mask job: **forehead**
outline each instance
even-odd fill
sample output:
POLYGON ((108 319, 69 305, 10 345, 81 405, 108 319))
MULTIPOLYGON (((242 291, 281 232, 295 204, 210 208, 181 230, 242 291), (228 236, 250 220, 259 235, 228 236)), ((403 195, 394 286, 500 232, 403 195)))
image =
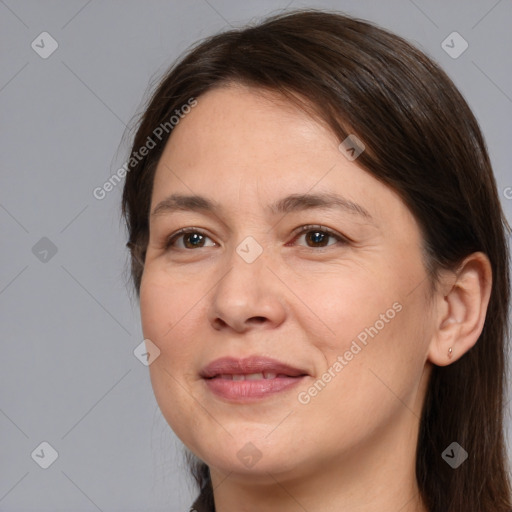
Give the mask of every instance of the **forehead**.
POLYGON ((201 173, 203 179, 231 180, 247 178, 251 175, 261 183, 268 181, 276 183, 283 172, 290 171, 295 181, 308 177, 312 168, 323 168, 325 172, 333 165, 332 156, 338 157, 336 136, 330 131, 292 103, 277 94, 239 85, 220 87, 209 91, 197 98, 197 106, 181 119, 172 131, 157 168, 156 180, 172 178, 171 169, 177 173, 186 172, 189 177, 201 173), (330 162, 326 162, 327 152, 331 153, 330 162))
POLYGON ((331 130, 294 104, 277 94, 240 85, 214 88, 198 97, 196 105, 174 128, 158 164, 154 183, 151 210, 170 195, 177 193, 189 196, 206 196, 223 205, 235 202, 239 211, 245 201, 251 205, 253 200, 263 207, 274 204, 287 195, 331 192, 360 205, 375 218, 398 213, 397 208, 404 206, 397 194, 357 165, 357 161, 349 161, 339 149, 339 140, 331 130), (401 204, 393 205, 398 200, 401 204))
POLYGON ((276 153, 281 147, 283 151, 288 148, 301 149, 300 143, 307 139, 329 138, 334 145, 337 139, 333 133, 317 119, 313 118, 289 100, 277 93, 236 84, 212 89, 197 98, 197 105, 190 113, 186 115, 174 129, 168 142, 175 152, 189 149, 188 139, 192 139, 196 150, 188 157, 201 157, 203 148, 222 154, 224 149, 232 154, 237 153, 240 158, 256 149, 261 158, 269 152, 276 153))

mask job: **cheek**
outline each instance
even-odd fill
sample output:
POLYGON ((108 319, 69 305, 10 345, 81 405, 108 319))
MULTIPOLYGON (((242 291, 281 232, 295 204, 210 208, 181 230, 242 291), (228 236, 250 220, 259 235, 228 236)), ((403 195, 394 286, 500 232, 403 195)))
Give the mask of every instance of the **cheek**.
MULTIPOLYGON (((368 421, 368 411, 379 411, 382 415, 403 401, 409 403, 423 371, 429 344, 428 332, 427 305, 422 298, 423 287, 410 294, 410 286, 400 282, 399 277, 388 272, 382 274, 381 280, 363 278, 355 273, 342 280, 331 280, 327 293, 313 296, 315 307, 321 314, 322 323, 329 327, 329 336, 315 335, 311 339, 323 361, 323 366, 315 377, 317 385, 300 390, 303 394, 301 403, 308 401, 319 412, 329 410, 329 414, 346 423, 348 413, 364 423, 368 421)), ((311 326, 303 325, 312 335, 311 326)))
POLYGON ((142 326, 144 336, 152 340, 163 350, 169 342, 177 333, 188 325, 189 317, 194 315, 194 306, 199 300, 200 290, 195 291, 193 287, 193 280, 189 280, 189 285, 185 286, 179 282, 179 278, 174 278, 164 270, 160 269, 156 266, 146 268, 142 277, 140 291, 140 310, 142 326))
POLYGON ((187 332, 190 326, 197 325, 196 309, 192 306, 198 302, 193 293, 183 294, 183 288, 172 286, 170 277, 164 272, 156 272, 148 268, 142 278, 140 290, 140 308, 142 327, 144 338, 150 339, 160 350, 160 354, 149 367, 150 378, 155 398, 164 417, 171 428, 182 439, 188 439, 193 418, 183 413, 197 408, 193 398, 193 388, 195 376, 190 369, 190 364, 198 350, 195 339, 191 332, 187 332))
MULTIPOLYGON (((318 318, 328 331, 326 336, 319 336, 317 340, 318 346, 323 352, 329 352, 331 362, 351 348, 353 341, 358 341, 363 349, 373 338, 379 338, 381 333, 389 330, 389 326, 394 322, 400 314, 396 309, 401 309, 401 305, 397 298, 399 294, 389 293, 393 283, 376 282, 370 275, 353 271, 338 276, 334 275, 323 282, 310 283, 309 290, 304 289, 301 294, 308 299, 308 304, 312 304, 312 309, 318 312, 318 318)), ((303 328, 313 334, 316 330, 305 324, 303 328)))
MULTIPOLYGON (((337 346, 331 346, 323 352, 328 365, 322 374, 316 376, 316 385, 303 390, 302 403, 309 401, 305 408, 311 416, 322 417, 326 410, 331 420, 345 428, 350 427, 356 430, 364 425, 371 431, 395 414, 407 413, 408 408, 413 410, 419 384, 423 372, 428 344, 428 336, 424 329, 424 323, 419 304, 391 302, 392 308, 386 307, 388 301, 383 301, 384 306, 373 310, 378 313, 369 315, 366 307, 362 327, 355 322, 350 323, 354 336, 341 337, 337 346), (328 381, 325 385, 317 380, 328 381)), ((346 317, 347 324, 350 317, 346 317)))
POLYGON ((145 338, 149 338, 156 343, 159 336, 156 334, 162 332, 163 324, 165 318, 160 310, 165 302, 166 298, 166 294, 164 290, 154 286, 150 279, 143 277, 140 288, 140 312, 143 334, 145 338))
POLYGON ((197 351, 196 342, 197 337, 191 331, 197 322, 198 307, 193 307, 196 302, 194 293, 184 293, 182 288, 171 285, 171 280, 164 274, 150 271, 145 274, 141 282, 140 295, 140 308, 143 337, 152 341, 160 349, 160 354, 149 367, 152 383, 158 403, 163 403, 160 399, 168 401, 170 396, 176 397, 179 386, 189 387, 187 372, 191 373, 190 362, 197 351))

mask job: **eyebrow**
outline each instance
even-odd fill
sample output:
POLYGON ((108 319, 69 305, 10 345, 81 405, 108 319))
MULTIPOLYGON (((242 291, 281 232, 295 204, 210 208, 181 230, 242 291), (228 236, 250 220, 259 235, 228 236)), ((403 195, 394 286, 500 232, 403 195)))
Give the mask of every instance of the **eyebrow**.
MULTIPOLYGON (((370 213, 362 206, 334 193, 324 192, 326 193, 302 194, 292 194, 280 199, 267 207, 271 214, 275 215, 311 209, 336 209, 344 211, 351 214, 359 216, 370 222, 375 222, 370 213)), ((152 216, 179 211, 183 211, 216 212, 222 210, 221 205, 215 201, 199 195, 192 195, 172 194, 160 202, 156 206, 150 216, 152 216)))

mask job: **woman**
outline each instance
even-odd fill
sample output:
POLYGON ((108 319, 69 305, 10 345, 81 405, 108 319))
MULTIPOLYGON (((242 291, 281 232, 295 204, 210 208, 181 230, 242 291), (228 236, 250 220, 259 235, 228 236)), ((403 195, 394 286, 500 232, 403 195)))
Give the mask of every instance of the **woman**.
POLYGON ((134 287, 140 299, 143 332, 151 358, 150 375, 157 402, 170 426, 187 447, 201 493, 192 508, 198 511, 335 511, 510 512, 511 497, 503 430, 509 273, 505 230, 509 229, 501 209, 489 158, 475 117, 449 78, 425 55, 400 38, 369 23, 333 13, 307 9, 273 17, 256 26, 215 35, 193 48, 162 80, 143 114, 131 149, 137 156, 126 177, 122 205, 128 228, 134 287))

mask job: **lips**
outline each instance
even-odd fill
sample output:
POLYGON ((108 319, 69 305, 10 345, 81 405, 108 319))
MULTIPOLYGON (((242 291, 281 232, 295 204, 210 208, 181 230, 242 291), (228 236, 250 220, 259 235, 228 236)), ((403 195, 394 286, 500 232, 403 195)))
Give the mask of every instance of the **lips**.
POLYGON ((251 380, 272 379, 284 377, 290 377, 285 374, 279 374, 272 372, 258 372, 260 373, 240 374, 223 374, 212 377, 217 378, 236 381, 247 380, 251 380))
POLYGON ((205 367, 200 373, 207 388, 210 392, 226 401, 234 403, 250 403, 290 389, 309 375, 305 370, 291 366, 274 359, 253 356, 244 359, 226 358, 217 359, 205 367))
POLYGON ((270 379, 280 376, 287 377, 297 377, 307 375, 307 371, 302 369, 293 367, 274 359, 256 356, 252 356, 244 359, 239 359, 228 357, 215 360, 206 366, 200 373, 201 377, 206 379, 217 378, 230 378, 233 380, 247 380, 270 379))

